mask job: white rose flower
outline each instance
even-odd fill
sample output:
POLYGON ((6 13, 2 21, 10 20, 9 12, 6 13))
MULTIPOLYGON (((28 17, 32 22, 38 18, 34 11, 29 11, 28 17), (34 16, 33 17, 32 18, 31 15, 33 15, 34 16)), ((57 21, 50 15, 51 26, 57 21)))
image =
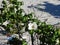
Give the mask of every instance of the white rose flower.
POLYGON ((19 39, 19 35, 18 34, 14 34, 10 37, 17 38, 19 39))
POLYGON ((8 21, 5 21, 2 25, 8 26, 6 25, 9 24, 10 21, 6 20, 8 21))
POLYGON ((56 44, 59 44, 59 39, 57 39, 56 42, 56 44))
POLYGON ((34 23, 29 23, 28 25, 28 29, 31 30, 36 30, 38 26, 37 26, 36 22, 32 22, 34 23))

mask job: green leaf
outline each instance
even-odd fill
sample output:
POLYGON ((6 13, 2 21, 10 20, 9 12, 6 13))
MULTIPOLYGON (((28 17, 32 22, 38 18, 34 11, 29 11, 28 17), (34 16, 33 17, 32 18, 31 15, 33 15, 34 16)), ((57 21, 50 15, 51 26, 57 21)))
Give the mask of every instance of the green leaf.
POLYGON ((3 0, 2 3, 5 4, 7 3, 3 0))
POLYGON ((27 45, 27 43, 24 39, 22 42, 23 42, 22 45, 27 45))
POLYGON ((44 27, 46 26, 46 23, 44 22, 42 22, 41 26, 44 27))
POLYGON ((31 12, 29 15, 28 13, 28 16, 31 20, 33 16, 33 15, 31 12))
POLYGON ((38 34, 42 33, 41 32, 41 30, 39 29, 34 31, 38 34))
POLYGON ((34 30, 29 30, 29 32, 32 36, 34 32, 34 30))
POLYGON ((23 18, 23 22, 27 22, 28 21, 28 17, 24 16, 23 18))

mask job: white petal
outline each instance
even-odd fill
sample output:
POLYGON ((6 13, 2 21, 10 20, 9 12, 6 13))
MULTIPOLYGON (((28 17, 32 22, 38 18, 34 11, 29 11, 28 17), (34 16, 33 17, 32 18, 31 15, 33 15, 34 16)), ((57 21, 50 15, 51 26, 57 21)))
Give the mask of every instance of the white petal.
POLYGON ((37 28, 37 25, 34 21, 33 26, 34 24, 34 30, 38 29, 37 28))
POLYGON ((33 29, 32 26, 29 26, 28 29, 31 30, 33 29))
POLYGON ((6 26, 7 26, 8 23, 9 25, 9 21, 6 21, 2 24, 6 26))
POLYGON ((31 30, 32 30, 32 25, 34 24, 30 23, 28 25, 28 29, 31 30))

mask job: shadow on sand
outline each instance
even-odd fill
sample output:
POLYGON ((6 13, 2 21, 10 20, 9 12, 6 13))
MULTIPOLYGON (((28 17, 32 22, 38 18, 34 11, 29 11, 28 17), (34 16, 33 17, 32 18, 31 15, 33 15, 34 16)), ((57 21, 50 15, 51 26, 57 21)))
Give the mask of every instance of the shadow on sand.
POLYGON ((43 11, 48 13, 55 17, 56 18, 60 18, 60 5, 55 5, 51 3, 45 2, 43 3, 45 4, 38 4, 34 6, 32 5, 27 7, 30 8, 35 7, 33 8, 40 10, 38 11, 43 11), (44 9, 39 7, 40 6, 45 6, 45 8, 44 9))

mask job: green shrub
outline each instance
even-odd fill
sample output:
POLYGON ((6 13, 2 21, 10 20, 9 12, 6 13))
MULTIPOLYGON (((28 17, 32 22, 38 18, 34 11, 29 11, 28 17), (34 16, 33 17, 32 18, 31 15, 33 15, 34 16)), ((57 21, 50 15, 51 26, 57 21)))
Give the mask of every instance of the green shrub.
MULTIPOLYGON (((52 25, 48 25, 44 22, 42 22, 37 19, 33 18, 34 14, 33 16, 33 13, 28 14, 27 15, 21 7, 23 4, 23 2, 19 2, 18 0, 8 0, 8 4, 7 1, 3 0, 2 4, 3 2, 3 10, 0 12, 2 12, 0 18, 0 19, 1 27, 2 25, 5 26, 6 31, 12 35, 14 34, 18 34, 19 35, 19 39, 18 40, 14 38, 14 41, 9 41, 12 42, 17 42, 17 43, 20 41, 17 41, 21 39, 21 35, 20 34, 25 33, 20 31, 24 28, 22 27, 25 27, 25 31, 27 31, 32 35, 34 34, 32 33, 37 33, 39 35, 40 45, 60 45, 60 29, 55 29, 52 25), (9 23, 8 24, 8 22, 9 22, 9 23)), ((24 38, 21 42, 24 43, 20 45, 27 45, 25 41, 24 42, 24 38)), ((33 36, 32 37, 33 39, 33 36)), ((14 45, 15 45, 15 44, 14 43, 14 45)), ((16 45, 17 45, 17 44, 16 43, 16 45)))

